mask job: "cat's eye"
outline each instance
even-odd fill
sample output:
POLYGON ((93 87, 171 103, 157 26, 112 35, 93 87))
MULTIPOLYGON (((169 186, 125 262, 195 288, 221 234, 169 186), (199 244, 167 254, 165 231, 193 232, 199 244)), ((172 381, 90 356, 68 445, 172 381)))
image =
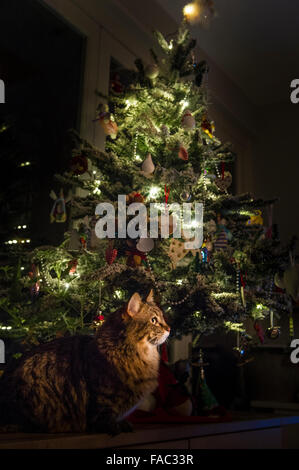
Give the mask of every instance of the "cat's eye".
POLYGON ((151 321, 153 324, 157 323, 157 317, 153 317, 151 320, 151 321))

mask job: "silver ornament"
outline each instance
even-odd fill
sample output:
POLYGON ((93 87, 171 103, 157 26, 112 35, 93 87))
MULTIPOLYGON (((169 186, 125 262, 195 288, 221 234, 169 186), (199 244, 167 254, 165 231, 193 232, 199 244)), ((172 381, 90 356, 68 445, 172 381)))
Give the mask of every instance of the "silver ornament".
POLYGON ((192 195, 187 191, 183 191, 180 195, 180 199, 183 201, 187 202, 191 200, 192 195))

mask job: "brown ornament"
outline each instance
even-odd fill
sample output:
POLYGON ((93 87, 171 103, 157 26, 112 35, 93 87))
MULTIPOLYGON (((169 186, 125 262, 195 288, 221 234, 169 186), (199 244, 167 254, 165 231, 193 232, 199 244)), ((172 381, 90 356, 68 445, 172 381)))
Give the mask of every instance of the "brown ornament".
POLYGON ((230 186, 232 183, 232 176, 230 172, 226 171, 225 170, 223 178, 221 177, 219 177, 215 179, 215 183, 220 190, 223 191, 227 190, 230 186))

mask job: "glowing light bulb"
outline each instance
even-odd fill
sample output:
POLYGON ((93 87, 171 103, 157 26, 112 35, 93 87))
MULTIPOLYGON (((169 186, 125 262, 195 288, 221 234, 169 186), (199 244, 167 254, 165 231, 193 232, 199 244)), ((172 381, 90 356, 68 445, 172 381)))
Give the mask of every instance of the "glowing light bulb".
POLYGON ((200 11, 199 7, 197 3, 193 2, 194 3, 190 3, 184 6, 183 11, 183 13, 186 19, 190 21, 194 21, 194 20, 198 19, 200 11))
POLYGON ((151 186, 149 193, 149 197, 152 199, 157 197, 160 191, 160 188, 155 186, 153 186, 152 188, 151 186))
POLYGON ((190 103, 189 102, 189 101, 184 99, 184 101, 183 99, 180 103, 184 109, 185 108, 188 107, 190 103))
POLYGON ((141 159, 140 155, 136 155, 135 158, 136 161, 142 161, 142 157, 141 159))
POLYGON ((122 291, 120 290, 116 290, 115 292, 115 296, 120 299, 121 299, 122 295, 122 291))

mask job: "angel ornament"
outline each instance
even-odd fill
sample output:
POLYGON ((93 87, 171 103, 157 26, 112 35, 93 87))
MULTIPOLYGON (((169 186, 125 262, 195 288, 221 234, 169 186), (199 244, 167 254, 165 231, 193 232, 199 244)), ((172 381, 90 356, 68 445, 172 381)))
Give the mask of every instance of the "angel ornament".
POLYGON ((67 220, 66 205, 71 199, 71 193, 65 200, 64 196, 63 189, 61 189, 58 197, 55 192, 51 189, 50 196, 52 200, 53 198, 54 202, 50 215, 50 220, 52 224, 54 222, 59 223, 63 223, 67 220))

